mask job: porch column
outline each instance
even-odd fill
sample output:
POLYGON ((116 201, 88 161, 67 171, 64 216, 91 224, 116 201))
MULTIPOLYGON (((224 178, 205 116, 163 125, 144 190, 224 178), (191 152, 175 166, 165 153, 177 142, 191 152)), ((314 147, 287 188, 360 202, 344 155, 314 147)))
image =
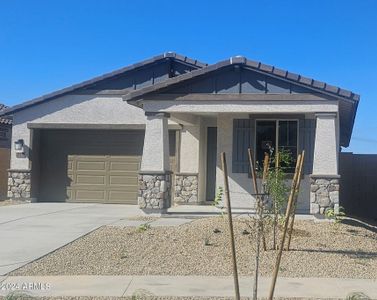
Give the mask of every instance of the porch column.
POLYGON ((170 115, 163 113, 146 113, 147 118, 143 151, 141 166, 139 174, 139 182, 138 201, 140 208, 148 210, 155 210, 160 211, 170 206, 170 195, 171 175, 169 161, 169 143, 168 126, 167 117, 170 115))
POLYGON ((318 113, 316 116, 316 127, 314 151, 313 170, 311 177, 310 210, 312 214, 324 214, 327 208, 334 208, 337 212, 339 208, 339 184, 338 163, 338 153, 339 149, 338 142, 339 135, 337 123, 337 113, 318 113))
POLYGON ((199 202, 198 191, 199 177, 198 179, 199 171, 200 147, 200 120, 196 126, 187 126, 185 125, 181 131, 180 142, 180 155, 179 172, 175 174, 174 199, 174 203, 179 204, 195 204, 199 202))

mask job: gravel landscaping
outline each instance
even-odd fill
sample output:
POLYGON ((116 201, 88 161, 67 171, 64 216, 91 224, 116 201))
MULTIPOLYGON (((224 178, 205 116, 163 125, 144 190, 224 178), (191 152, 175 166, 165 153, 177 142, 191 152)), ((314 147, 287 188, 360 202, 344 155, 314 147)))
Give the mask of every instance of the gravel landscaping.
MULTIPOLYGON (((29 297, 15 298, 11 300, 71 300, 225 300, 234 299, 236 298, 222 297, 162 297, 152 296, 137 295, 129 297, 29 297)), ((319 299, 313 298, 282 298, 278 297, 274 300, 328 300, 323 298, 319 299)), ((250 300, 253 298, 247 297, 241 297, 242 300, 250 300)), ((9 300, 4 298, 0 296, 0 299, 9 300)), ((268 298, 257 298, 262 300, 268 298)), ((331 300, 337 300, 332 298, 331 300)), ((343 298, 338 300, 344 300, 343 298)))
MULTIPOLYGON (((231 261, 226 217, 214 217, 196 220, 188 224, 175 227, 153 227, 135 228, 103 227, 84 237, 46 256, 11 273, 10 275, 210 275, 231 275, 231 261)), ((291 246, 292 251, 284 252, 279 275, 289 277, 327 277, 350 278, 377 278, 377 232, 357 226, 324 222, 318 223, 311 221, 297 221, 291 246)), ((254 235, 247 223, 248 218, 237 218, 234 222, 239 273, 243 275, 251 275, 253 271, 254 257, 254 235)), ((262 276, 271 276, 277 251, 269 250, 261 254, 260 272, 262 276)), ((271 236, 268 232, 267 240, 271 248, 271 236)))
POLYGON ((6 200, 0 200, 0 207, 2 206, 6 206, 20 204, 24 204, 25 202, 26 201, 21 201, 8 199, 6 200))

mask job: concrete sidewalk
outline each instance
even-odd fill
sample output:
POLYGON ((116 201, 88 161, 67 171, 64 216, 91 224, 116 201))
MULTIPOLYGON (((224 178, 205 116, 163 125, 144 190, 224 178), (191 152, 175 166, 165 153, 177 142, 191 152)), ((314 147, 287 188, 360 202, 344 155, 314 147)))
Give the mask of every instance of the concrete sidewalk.
MULTIPOLYGON (((0 295, 4 296, 10 293, 13 288, 22 289, 33 296, 57 297, 62 296, 107 296, 112 297, 131 296, 142 291, 147 295, 184 297, 194 296, 211 297, 234 297, 232 277, 179 276, 36 276, 32 277, 20 276, 14 277, 0 277, 0 295)), ((372 299, 377 299, 377 280, 363 279, 312 278, 278 278, 274 297, 332 299, 344 299, 350 292, 363 292, 372 299)), ((251 296, 252 292, 251 287, 253 282, 251 277, 240 277, 241 297, 251 296)), ((259 282, 259 297, 266 297, 270 286, 270 278, 261 278, 259 282)))

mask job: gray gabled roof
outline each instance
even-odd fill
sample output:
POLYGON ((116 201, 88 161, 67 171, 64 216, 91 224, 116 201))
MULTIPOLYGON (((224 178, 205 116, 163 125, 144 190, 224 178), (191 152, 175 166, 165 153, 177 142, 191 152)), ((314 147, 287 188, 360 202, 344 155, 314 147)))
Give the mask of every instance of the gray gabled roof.
POLYGON ((202 68, 207 66, 208 64, 199 61, 173 52, 167 52, 162 54, 143 61, 138 63, 133 64, 125 67, 82 82, 59 90, 30 100, 6 109, 0 112, 0 116, 4 115, 8 115, 26 108, 32 106, 42 103, 73 92, 79 89, 81 89, 99 82, 122 74, 131 71, 138 69, 165 59, 172 59, 192 66, 196 68, 202 68))
POLYGON ((342 129, 341 132, 341 145, 346 147, 349 145, 358 105, 360 99, 359 95, 351 91, 320 81, 297 74, 255 61, 239 56, 237 56, 217 63, 176 77, 170 78, 154 85, 135 90, 123 95, 123 100, 126 100, 135 105, 137 105, 138 100, 142 99, 147 100, 148 96, 154 94, 163 93, 175 87, 188 84, 192 81, 198 80, 206 77, 206 75, 213 74, 218 71, 227 68, 232 65, 236 66, 238 65, 261 74, 299 86, 318 94, 329 96, 333 99, 340 101, 340 115, 342 129))
POLYGON ((252 70, 284 80, 324 94, 354 101, 359 101, 360 96, 348 90, 337 87, 330 84, 284 70, 259 62, 251 60, 241 56, 237 56, 208 66, 167 80, 166 80, 157 84, 129 92, 123 96, 123 100, 134 100, 139 99, 148 94, 156 92, 175 85, 183 83, 188 80, 199 77, 218 70, 231 65, 242 65, 252 70))

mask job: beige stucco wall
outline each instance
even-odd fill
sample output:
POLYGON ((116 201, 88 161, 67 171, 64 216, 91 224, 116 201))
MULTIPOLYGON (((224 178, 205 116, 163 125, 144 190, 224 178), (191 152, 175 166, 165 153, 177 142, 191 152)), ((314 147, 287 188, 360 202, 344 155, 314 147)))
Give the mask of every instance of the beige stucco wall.
POLYGON ((144 111, 157 111, 173 113, 253 113, 274 114, 278 113, 282 114, 291 113, 301 114, 323 112, 338 112, 338 102, 334 101, 322 100, 298 101, 249 101, 232 100, 230 101, 217 101, 177 100, 171 101, 159 100, 149 100, 144 102, 144 111))
POLYGON ((338 175, 338 161, 339 157, 338 153, 339 145, 339 138, 338 121, 337 114, 326 114, 322 113, 316 115, 316 131, 314 152, 314 156, 313 175, 338 175))
MULTIPOLYGON (((111 128, 112 125, 125 125, 132 129, 137 128, 144 128, 146 120, 144 111, 123 101, 121 97, 113 96, 83 95, 67 95, 26 109, 15 113, 13 119, 12 139, 11 166, 12 169, 29 169, 29 157, 28 148, 31 147, 30 140, 31 132, 27 124, 44 124, 53 127, 60 124, 82 125, 89 126, 110 125, 105 128, 111 128), (26 151, 25 156, 17 157, 14 151, 13 142, 18 139, 23 139, 26 146, 26 151)), ((170 126, 177 123, 169 121, 170 126)))
MULTIPOLYGON (((14 114, 13 121, 12 141, 19 139, 23 139, 27 149, 30 145, 30 129, 28 129, 28 123, 59 124, 130 124, 145 124, 145 116, 143 110, 130 105, 122 100, 121 97, 107 97, 91 95, 68 95, 52 100, 39 105, 33 106, 14 114)), ((29 168, 29 153, 26 152, 24 157, 17 157, 14 151, 14 147, 12 147, 11 160, 11 169, 25 169, 29 168)))
POLYGON ((181 131, 180 160, 180 173, 199 173, 199 155, 200 157, 199 147, 201 139, 201 123, 199 118, 199 123, 194 126, 190 126, 184 125, 181 131))
POLYGON ((169 143, 168 124, 167 119, 162 113, 157 115, 149 116, 147 117, 144 143, 143 152, 140 170, 144 172, 160 172, 165 173, 166 171, 170 171, 169 156, 169 143))

